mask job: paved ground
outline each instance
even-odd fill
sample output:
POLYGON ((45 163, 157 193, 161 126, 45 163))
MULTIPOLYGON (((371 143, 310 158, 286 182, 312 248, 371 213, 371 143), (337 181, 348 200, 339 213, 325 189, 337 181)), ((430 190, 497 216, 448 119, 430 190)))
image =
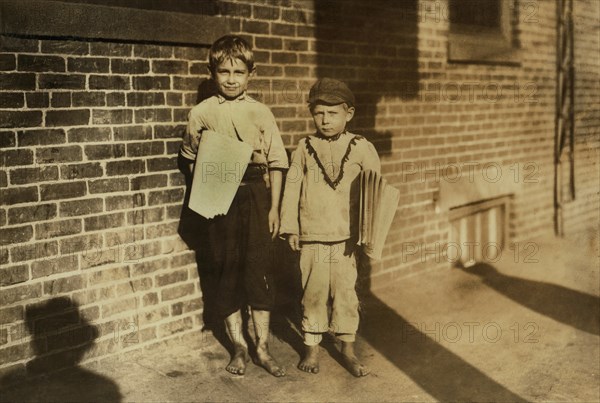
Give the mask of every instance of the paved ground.
POLYGON ((468 401, 600 401, 600 290, 598 236, 582 236, 569 240, 538 240, 519 253, 508 250, 494 266, 481 265, 465 270, 453 269, 423 273, 403 280, 392 288, 364 296, 364 315, 358 345, 360 353, 373 372, 364 379, 355 379, 341 367, 335 343, 325 343, 322 353, 321 373, 317 375, 305 374, 295 368, 301 343, 297 333, 282 326, 272 340, 274 354, 288 367, 288 376, 278 380, 250 363, 246 376, 231 376, 223 370, 229 354, 219 343, 209 341, 193 346, 178 346, 155 350, 146 354, 108 360, 96 368, 80 368, 20 385, 2 393, 2 400, 78 400, 173 401, 468 401))

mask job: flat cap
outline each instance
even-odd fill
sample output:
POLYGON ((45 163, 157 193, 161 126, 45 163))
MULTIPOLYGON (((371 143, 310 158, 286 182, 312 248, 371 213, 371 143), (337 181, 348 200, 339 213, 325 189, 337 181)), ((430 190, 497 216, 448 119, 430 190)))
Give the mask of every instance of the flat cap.
POLYGON ((338 80, 330 78, 322 78, 315 83, 310 89, 308 102, 312 105, 316 104, 319 101, 331 105, 335 105, 345 103, 353 107, 355 102, 355 98, 353 94, 346 84, 338 80))

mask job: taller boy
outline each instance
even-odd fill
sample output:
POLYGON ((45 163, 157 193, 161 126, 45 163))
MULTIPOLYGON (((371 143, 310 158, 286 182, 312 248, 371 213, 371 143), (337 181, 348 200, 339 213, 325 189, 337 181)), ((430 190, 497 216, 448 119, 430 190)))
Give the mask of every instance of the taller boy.
POLYGON ((270 314, 274 301, 272 282, 273 259, 272 242, 279 232, 279 205, 282 182, 282 171, 288 168, 288 161, 281 137, 273 115, 269 108, 246 94, 248 82, 255 72, 253 53, 248 43, 240 37, 229 35, 219 39, 212 45, 209 55, 209 71, 216 85, 218 93, 195 106, 190 112, 188 127, 183 139, 180 154, 185 159, 190 174, 194 171, 193 167, 202 130, 210 130, 245 142, 253 147, 253 156, 227 214, 207 220, 207 229, 216 284, 216 311, 224 318, 229 336, 234 345, 234 355, 225 369, 234 374, 244 375, 249 358, 247 344, 243 336, 241 310, 248 304, 251 308, 256 336, 256 356, 259 364, 276 377, 285 375, 285 371, 270 355, 268 345, 270 314))

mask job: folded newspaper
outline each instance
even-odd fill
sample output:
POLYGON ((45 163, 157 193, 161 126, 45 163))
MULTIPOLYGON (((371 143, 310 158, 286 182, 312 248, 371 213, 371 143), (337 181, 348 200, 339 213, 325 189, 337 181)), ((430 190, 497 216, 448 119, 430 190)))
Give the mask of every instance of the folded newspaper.
POLYGON ((363 246, 364 253, 371 258, 377 260, 381 259, 384 244, 396 211, 398 206, 400 194, 397 189, 387 184, 387 182, 378 172, 367 170, 360 173, 360 197, 359 228, 359 237, 358 244, 363 246))
POLYGON ((252 155, 252 147, 246 143, 232 137, 208 130, 204 130, 200 140, 194 168, 193 179, 190 193, 189 206, 192 210, 206 218, 210 218, 227 213, 231 205, 252 155))

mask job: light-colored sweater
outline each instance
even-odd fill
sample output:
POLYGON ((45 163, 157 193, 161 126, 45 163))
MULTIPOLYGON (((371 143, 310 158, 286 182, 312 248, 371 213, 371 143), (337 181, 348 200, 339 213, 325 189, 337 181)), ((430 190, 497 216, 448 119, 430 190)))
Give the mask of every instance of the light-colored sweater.
POLYGON ((335 140, 316 135, 302 139, 294 152, 286 180, 282 205, 280 235, 293 234, 299 235, 301 241, 338 242, 357 236, 358 224, 359 190, 358 176, 361 170, 371 170, 380 172, 380 161, 374 146, 363 137, 345 131, 335 140))
POLYGON ((274 116, 268 107, 244 93, 234 100, 227 100, 219 95, 212 96, 194 107, 190 112, 187 130, 184 135, 180 152, 183 157, 189 160, 195 160, 199 142, 202 130, 211 130, 243 141, 253 147, 252 163, 267 166, 272 169, 286 169, 288 165, 288 158, 274 116))

